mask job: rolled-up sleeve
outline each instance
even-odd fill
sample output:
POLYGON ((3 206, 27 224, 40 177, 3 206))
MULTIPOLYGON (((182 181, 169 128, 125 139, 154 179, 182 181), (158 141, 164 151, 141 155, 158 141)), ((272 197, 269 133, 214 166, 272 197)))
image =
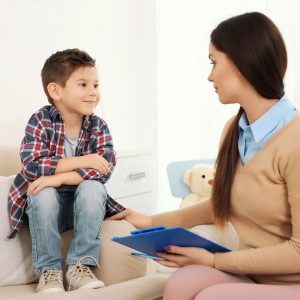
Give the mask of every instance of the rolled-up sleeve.
POLYGON ((30 119, 26 127, 25 131, 25 135, 21 145, 20 154, 23 166, 23 172, 26 178, 31 182, 35 180, 41 176, 52 175, 54 174, 56 169, 59 158, 58 156, 51 156, 49 146, 50 148, 50 144, 47 139, 47 135, 40 116, 38 114, 34 114, 30 119))
POLYGON ((92 131, 92 135, 90 140, 91 142, 91 153, 96 153, 103 157, 109 164, 109 172, 105 175, 100 173, 98 170, 81 168, 75 170, 86 180, 96 180, 102 183, 106 183, 110 177, 113 171, 116 164, 116 157, 115 152, 113 148, 113 144, 112 137, 108 128, 107 124, 102 120, 102 124, 99 128, 92 131))

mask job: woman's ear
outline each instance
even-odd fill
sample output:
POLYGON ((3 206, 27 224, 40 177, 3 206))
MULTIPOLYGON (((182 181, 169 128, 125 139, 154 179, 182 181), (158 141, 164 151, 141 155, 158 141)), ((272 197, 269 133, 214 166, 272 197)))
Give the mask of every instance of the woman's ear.
POLYGON ((61 99, 61 87, 56 83, 52 82, 48 84, 47 89, 50 96, 53 100, 57 101, 61 99))

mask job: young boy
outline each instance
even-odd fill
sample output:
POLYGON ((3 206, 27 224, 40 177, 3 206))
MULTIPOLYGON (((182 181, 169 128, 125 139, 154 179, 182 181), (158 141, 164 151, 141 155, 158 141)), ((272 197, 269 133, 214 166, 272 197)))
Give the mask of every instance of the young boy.
POLYGON ((110 177, 116 163, 111 136, 108 127, 104 121, 93 113, 100 99, 95 61, 86 52, 75 49, 70 49, 57 52, 46 60, 41 73, 44 90, 51 105, 45 106, 32 115, 27 125, 21 146, 20 153, 23 166, 21 172, 17 175, 9 194, 8 206, 13 230, 9 237, 13 238, 18 232, 23 222, 24 211, 28 217, 30 233, 32 240, 32 256, 34 270, 39 277, 38 292, 53 292, 64 291, 62 271, 63 260, 61 252, 60 233, 69 229, 74 228, 74 234, 68 253, 66 261, 68 268, 66 276, 68 289, 78 289, 99 288, 104 286, 103 282, 97 279, 91 270, 89 266, 98 266, 100 243, 98 235, 104 218, 124 209, 122 206, 112 200, 107 194, 104 184, 110 177))

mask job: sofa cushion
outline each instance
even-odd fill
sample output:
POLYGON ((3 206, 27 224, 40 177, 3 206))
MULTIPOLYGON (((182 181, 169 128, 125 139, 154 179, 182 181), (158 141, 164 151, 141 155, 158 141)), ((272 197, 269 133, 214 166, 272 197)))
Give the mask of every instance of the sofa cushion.
POLYGON ((1 248, 0 263, 1 268, 0 277, 0 286, 4 286, 22 284, 33 282, 35 278, 32 268, 31 249, 31 238, 27 226, 22 226, 21 230, 15 239, 8 240, 7 237, 11 229, 9 225, 7 202, 9 189, 15 176, 4 177, 0 175, 0 250, 1 248))
POLYGON ((35 284, 18 286, 2 287, 0 289, 1 300, 20 300, 18 299, 27 300, 57 300, 55 299, 64 300, 130 300, 161 300, 164 286, 167 278, 165 276, 153 275, 151 276, 139 277, 139 278, 116 284, 104 288, 93 290, 79 290, 67 292, 57 293, 55 295, 52 293, 34 293, 36 286, 35 284))

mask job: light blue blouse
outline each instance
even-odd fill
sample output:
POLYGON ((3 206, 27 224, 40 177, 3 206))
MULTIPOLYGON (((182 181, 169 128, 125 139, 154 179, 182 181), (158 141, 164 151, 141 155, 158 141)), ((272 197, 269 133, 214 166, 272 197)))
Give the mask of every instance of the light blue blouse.
POLYGON ((253 124, 249 125, 245 111, 242 115, 239 121, 239 134, 238 147, 239 153, 243 163, 244 164, 248 163, 251 158, 254 157, 261 148, 282 128, 289 123, 295 118, 296 114, 296 110, 292 103, 289 100, 286 95, 283 95, 276 104, 271 107, 268 111, 257 120, 253 124))

